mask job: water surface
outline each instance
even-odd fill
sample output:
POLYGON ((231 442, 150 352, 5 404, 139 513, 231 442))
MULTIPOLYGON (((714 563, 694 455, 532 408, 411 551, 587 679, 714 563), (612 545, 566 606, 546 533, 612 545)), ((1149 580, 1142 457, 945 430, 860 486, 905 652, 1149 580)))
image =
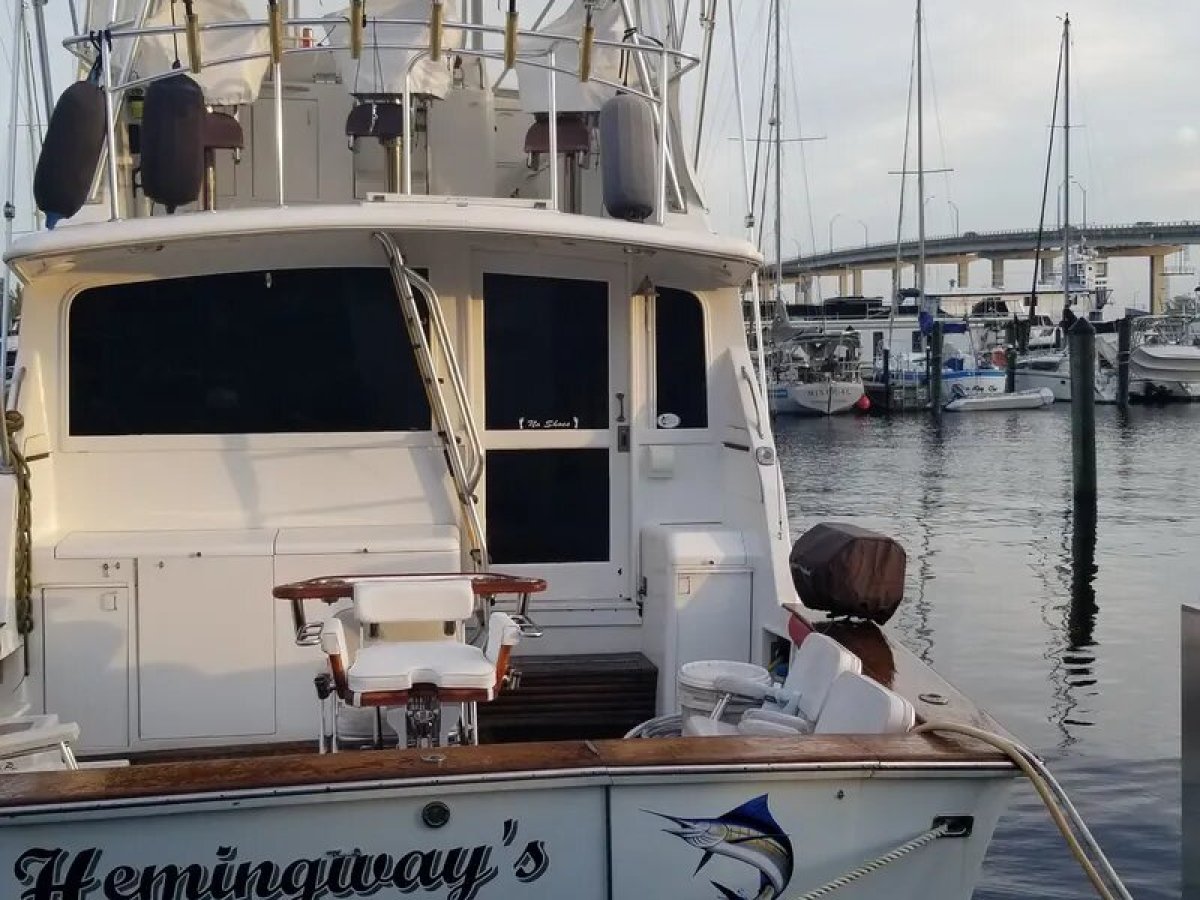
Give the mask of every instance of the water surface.
MULTIPOLYGON (((1069 406, 1045 410, 944 415, 940 425, 927 415, 778 420, 776 428, 794 535, 821 520, 850 521, 897 537, 909 552, 906 600, 889 626, 910 647, 1048 761, 1137 900, 1180 897, 1180 604, 1200 597, 1200 405, 1130 410, 1097 408, 1097 456, 1100 492, 1094 532, 1082 515, 1077 531, 1072 503, 1069 406)), ((1094 896, 1031 788, 1021 786, 997 833, 976 898, 1069 898, 1094 896)))

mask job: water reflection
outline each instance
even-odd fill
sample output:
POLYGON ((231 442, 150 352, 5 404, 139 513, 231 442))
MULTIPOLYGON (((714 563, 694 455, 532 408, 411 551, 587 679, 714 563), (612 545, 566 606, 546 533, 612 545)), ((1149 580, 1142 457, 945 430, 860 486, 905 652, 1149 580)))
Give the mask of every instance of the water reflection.
POLYGON ((1092 645, 1097 612, 1095 582, 1098 571, 1096 560, 1097 528, 1097 507, 1094 497, 1090 501, 1077 498, 1073 512, 1071 551, 1070 613, 1068 617, 1067 630, 1069 650, 1073 652, 1092 645))
MULTIPOLYGON (((906 599, 887 628, 1050 762, 1138 900, 1178 900, 1180 895, 1179 684, 1179 603, 1196 600, 1200 574, 1200 469, 1195 460, 1200 404, 1172 409, 1097 409, 1098 508, 1075 509, 1072 501, 1069 406, 1031 413, 933 417, 848 417, 818 422, 779 422, 780 454, 795 534, 822 520, 850 521, 900 539, 909 554, 906 599)), ((993 845, 977 900, 1062 899, 1081 897, 1080 876, 1033 794, 1018 792, 993 845)))
POLYGON ((924 438, 922 442, 922 463, 918 479, 920 484, 916 520, 919 551, 916 562, 916 593, 910 602, 912 611, 911 622, 907 631, 909 638, 908 645, 927 665, 933 662, 934 636, 931 621, 933 609, 932 600, 926 589, 935 577, 937 550, 934 540, 934 525, 936 514, 941 510, 947 454, 944 426, 940 417, 930 417, 926 421, 924 438))

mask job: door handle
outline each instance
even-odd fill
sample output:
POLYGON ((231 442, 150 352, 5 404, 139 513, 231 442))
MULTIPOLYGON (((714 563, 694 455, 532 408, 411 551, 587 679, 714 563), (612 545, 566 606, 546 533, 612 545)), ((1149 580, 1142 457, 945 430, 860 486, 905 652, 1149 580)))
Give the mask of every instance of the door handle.
POLYGON ((616 420, 618 424, 624 423, 626 422, 625 409, 625 393, 619 392, 615 394, 618 404, 618 415, 616 420))

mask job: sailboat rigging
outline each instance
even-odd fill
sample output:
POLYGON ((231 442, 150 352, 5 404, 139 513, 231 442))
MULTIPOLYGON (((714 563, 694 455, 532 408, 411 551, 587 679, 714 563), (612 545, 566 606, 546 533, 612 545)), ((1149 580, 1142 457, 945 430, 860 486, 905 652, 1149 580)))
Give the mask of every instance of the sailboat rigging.
MULTIPOLYGON (((782 24, 782 0, 772 3, 773 52, 769 57, 774 70, 770 116, 771 138, 767 158, 768 173, 773 156, 774 230, 774 258, 772 342, 764 361, 771 412, 807 415, 830 415, 854 409, 864 396, 859 365, 860 350, 858 334, 852 329, 834 334, 828 333, 824 321, 814 329, 800 330, 790 325, 783 293, 783 205, 782 24)), ((796 142, 820 139, 797 137, 796 142)))

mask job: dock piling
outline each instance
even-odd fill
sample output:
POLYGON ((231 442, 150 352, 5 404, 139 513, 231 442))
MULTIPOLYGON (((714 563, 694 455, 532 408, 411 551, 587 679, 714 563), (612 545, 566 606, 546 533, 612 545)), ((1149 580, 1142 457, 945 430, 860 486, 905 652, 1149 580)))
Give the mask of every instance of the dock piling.
POLYGON ((1128 315, 1118 321, 1118 370, 1117 399, 1120 410, 1128 409, 1130 381, 1129 372, 1132 332, 1132 320, 1128 315))
POLYGON ((1005 354, 1006 362, 1006 376, 1005 389, 1006 393, 1016 393, 1015 380, 1017 356, 1017 351, 1014 345, 1010 342, 1006 348, 1005 354))
POLYGON ((1182 787, 1183 813, 1182 846, 1183 872, 1183 897, 1200 897, 1200 604, 1183 604, 1182 611, 1181 647, 1182 713, 1182 787))
POLYGON ((930 406, 935 415, 940 415, 943 406, 942 387, 943 347, 943 323, 937 320, 933 325, 929 340, 928 379, 930 406))
POLYGON ((892 390, 890 376, 890 350, 887 346, 882 349, 882 374, 884 405, 883 407, 885 412, 890 412, 892 405, 892 390))
POLYGON ((1080 317, 1068 330, 1072 404, 1071 408, 1073 475, 1073 490, 1076 500, 1089 500, 1094 503, 1097 491, 1095 428, 1095 412, 1096 330, 1090 321, 1080 317))

